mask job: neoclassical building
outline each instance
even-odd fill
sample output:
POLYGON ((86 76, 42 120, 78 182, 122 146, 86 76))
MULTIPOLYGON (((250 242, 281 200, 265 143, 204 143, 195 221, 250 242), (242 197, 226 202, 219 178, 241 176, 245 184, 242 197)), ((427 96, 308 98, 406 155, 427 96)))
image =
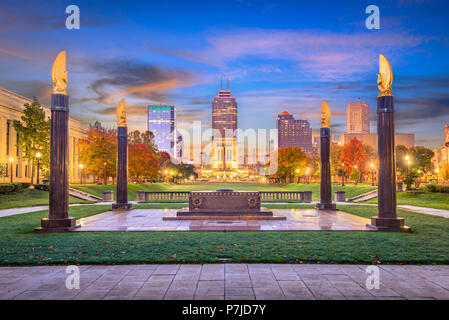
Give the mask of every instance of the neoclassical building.
MULTIPOLYGON (((28 98, 0 87, 0 166, 7 167, 7 171, 8 177, 0 177, 0 183, 10 181, 11 167, 10 159, 13 159, 12 165, 13 169, 13 182, 31 182, 31 167, 29 161, 24 160, 21 150, 17 145, 18 136, 14 129, 13 124, 13 120, 21 120, 25 102, 30 104, 34 101, 28 98)), ((69 122, 69 183, 79 183, 81 179, 81 171, 78 160, 79 148, 77 145, 78 141, 86 136, 86 128, 82 126, 79 120, 70 117, 69 122)), ((44 109, 47 116, 50 117, 51 113, 49 106, 41 104, 42 108, 44 109)))

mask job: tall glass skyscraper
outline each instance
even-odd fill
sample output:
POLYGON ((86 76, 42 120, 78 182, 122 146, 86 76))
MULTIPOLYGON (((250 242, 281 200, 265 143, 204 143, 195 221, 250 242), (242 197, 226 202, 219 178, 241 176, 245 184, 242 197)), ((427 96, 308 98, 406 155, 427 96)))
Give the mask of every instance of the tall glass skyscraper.
POLYGON ((148 105, 148 130, 152 132, 155 136, 154 140, 159 150, 169 153, 172 158, 176 158, 176 146, 175 142, 176 136, 176 115, 175 106, 171 105, 148 105))

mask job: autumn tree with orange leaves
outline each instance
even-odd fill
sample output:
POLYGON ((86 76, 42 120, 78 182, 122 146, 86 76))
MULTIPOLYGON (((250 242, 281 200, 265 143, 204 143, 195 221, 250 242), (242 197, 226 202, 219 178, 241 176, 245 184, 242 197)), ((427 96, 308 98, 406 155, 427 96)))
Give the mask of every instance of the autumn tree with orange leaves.
POLYGON ((369 157, 361 141, 354 137, 351 141, 342 148, 341 153, 341 161, 343 162, 346 175, 350 174, 355 168, 362 173, 366 171, 366 161, 369 157))
POLYGON ((88 130, 86 139, 80 140, 78 144, 80 149, 79 160, 81 164, 83 164, 85 172, 97 177, 105 177, 105 170, 108 177, 116 177, 117 141, 116 131, 111 129, 107 129, 100 127, 92 127, 88 130))

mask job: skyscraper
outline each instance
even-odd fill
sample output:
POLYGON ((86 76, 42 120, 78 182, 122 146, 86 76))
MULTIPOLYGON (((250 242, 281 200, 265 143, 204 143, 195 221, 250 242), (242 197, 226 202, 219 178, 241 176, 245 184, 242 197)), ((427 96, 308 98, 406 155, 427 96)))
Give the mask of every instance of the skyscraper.
POLYGON ((164 151, 170 154, 171 157, 176 158, 176 146, 175 142, 176 136, 176 113, 175 106, 171 105, 148 105, 148 130, 154 134, 154 140, 157 147, 160 151, 164 151))
MULTIPOLYGON (((212 104, 212 127, 213 131, 212 144, 212 169, 220 171, 226 168, 226 170, 238 168, 237 141, 236 142, 237 118, 237 103, 235 98, 229 89, 229 81, 228 79, 226 91, 221 86, 219 91, 215 97, 212 104)), ((219 175, 226 175, 226 171, 222 171, 219 175)))
POLYGON ((360 101, 355 102, 350 102, 347 109, 346 118, 346 133, 370 133, 370 112, 369 105, 360 101))
POLYGON ((285 111, 278 115, 277 119, 278 141, 278 148, 295 147, 299 147, 306 153, 310 153, 313 151, 312 144, 312 130, 308 121, 304 119, 295 119, 291 113, 285 111))

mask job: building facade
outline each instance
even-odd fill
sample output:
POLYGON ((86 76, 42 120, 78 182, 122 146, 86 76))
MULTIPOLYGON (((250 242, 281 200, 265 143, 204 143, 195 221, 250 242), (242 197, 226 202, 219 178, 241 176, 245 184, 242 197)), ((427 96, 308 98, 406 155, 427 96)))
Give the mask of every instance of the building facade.
POLYGON ((442 145, 441 145, 439 149, 434 149, 433 151, 435 155, 432 159, 432 162, 434 169, 441 169, 449 165, 449 124, 445 124, 444 129, 444 141, 442 145))
POLYGON ((161 104, 157 105, 148 105, 148 130, 154 134, 154 140, 157 147, 160 151, 167 152, 173 158, 177 158, 176 147, 176 111, 175 106, 171 105, 164 105, 161 104))
POLYGON ((308 121, 304 119, 295 119, 292 114, 285 111, 278 115, 277 119, 278 141, 278 148, 295 147, 300 147, 304 152, 309 154, 313 152, 312 137, 312 130, 308 121))
POLYGON ((211 162, 211 168, 216 176, 226 176, 228 171, 232 171, 238 168, 237 139, 237 103, 235 98, 229 89, 229 82, 225 91, 221 86, 212 103, 212 126, 213 132, 212 139, 211 162))
MULTIPOLYGON (((30 104, 34 101, 28 98, 0 87, 0 165, 7 168, 7 177, 1 177, 0 182, 10 182, 11 166, 10 159, 13 159, 12 166, 13 182, 31 182, 32 170, 34 170, 34 177, 36 177, 36 169, 31 166, 30 162, 24 159, 22 150, 17 146, 18 135, 15 131, 13 125, 14 120, 20 120, 25 108, 23 104, 30 104)), ((79 164, 78 156, 80 151, 78 144, 79 140, 86 138, 86 130, 77 119, 70 117, 69 120, 69 183, 80 183, 82 174, 79 164)), ((40 104, 44 110, 47 117, 51 117, 51 112, 50 107, 40 104)), ((41 182, 43 177, 41 175, 41 182)))
POLYGON ((350 102, 347 109, 346 116, 346 133, 351 134, 357 134, 361 133, 363 134, 370 133, 370 109, 368 104, 367 104, 360 101, 356 102, 350 102))

